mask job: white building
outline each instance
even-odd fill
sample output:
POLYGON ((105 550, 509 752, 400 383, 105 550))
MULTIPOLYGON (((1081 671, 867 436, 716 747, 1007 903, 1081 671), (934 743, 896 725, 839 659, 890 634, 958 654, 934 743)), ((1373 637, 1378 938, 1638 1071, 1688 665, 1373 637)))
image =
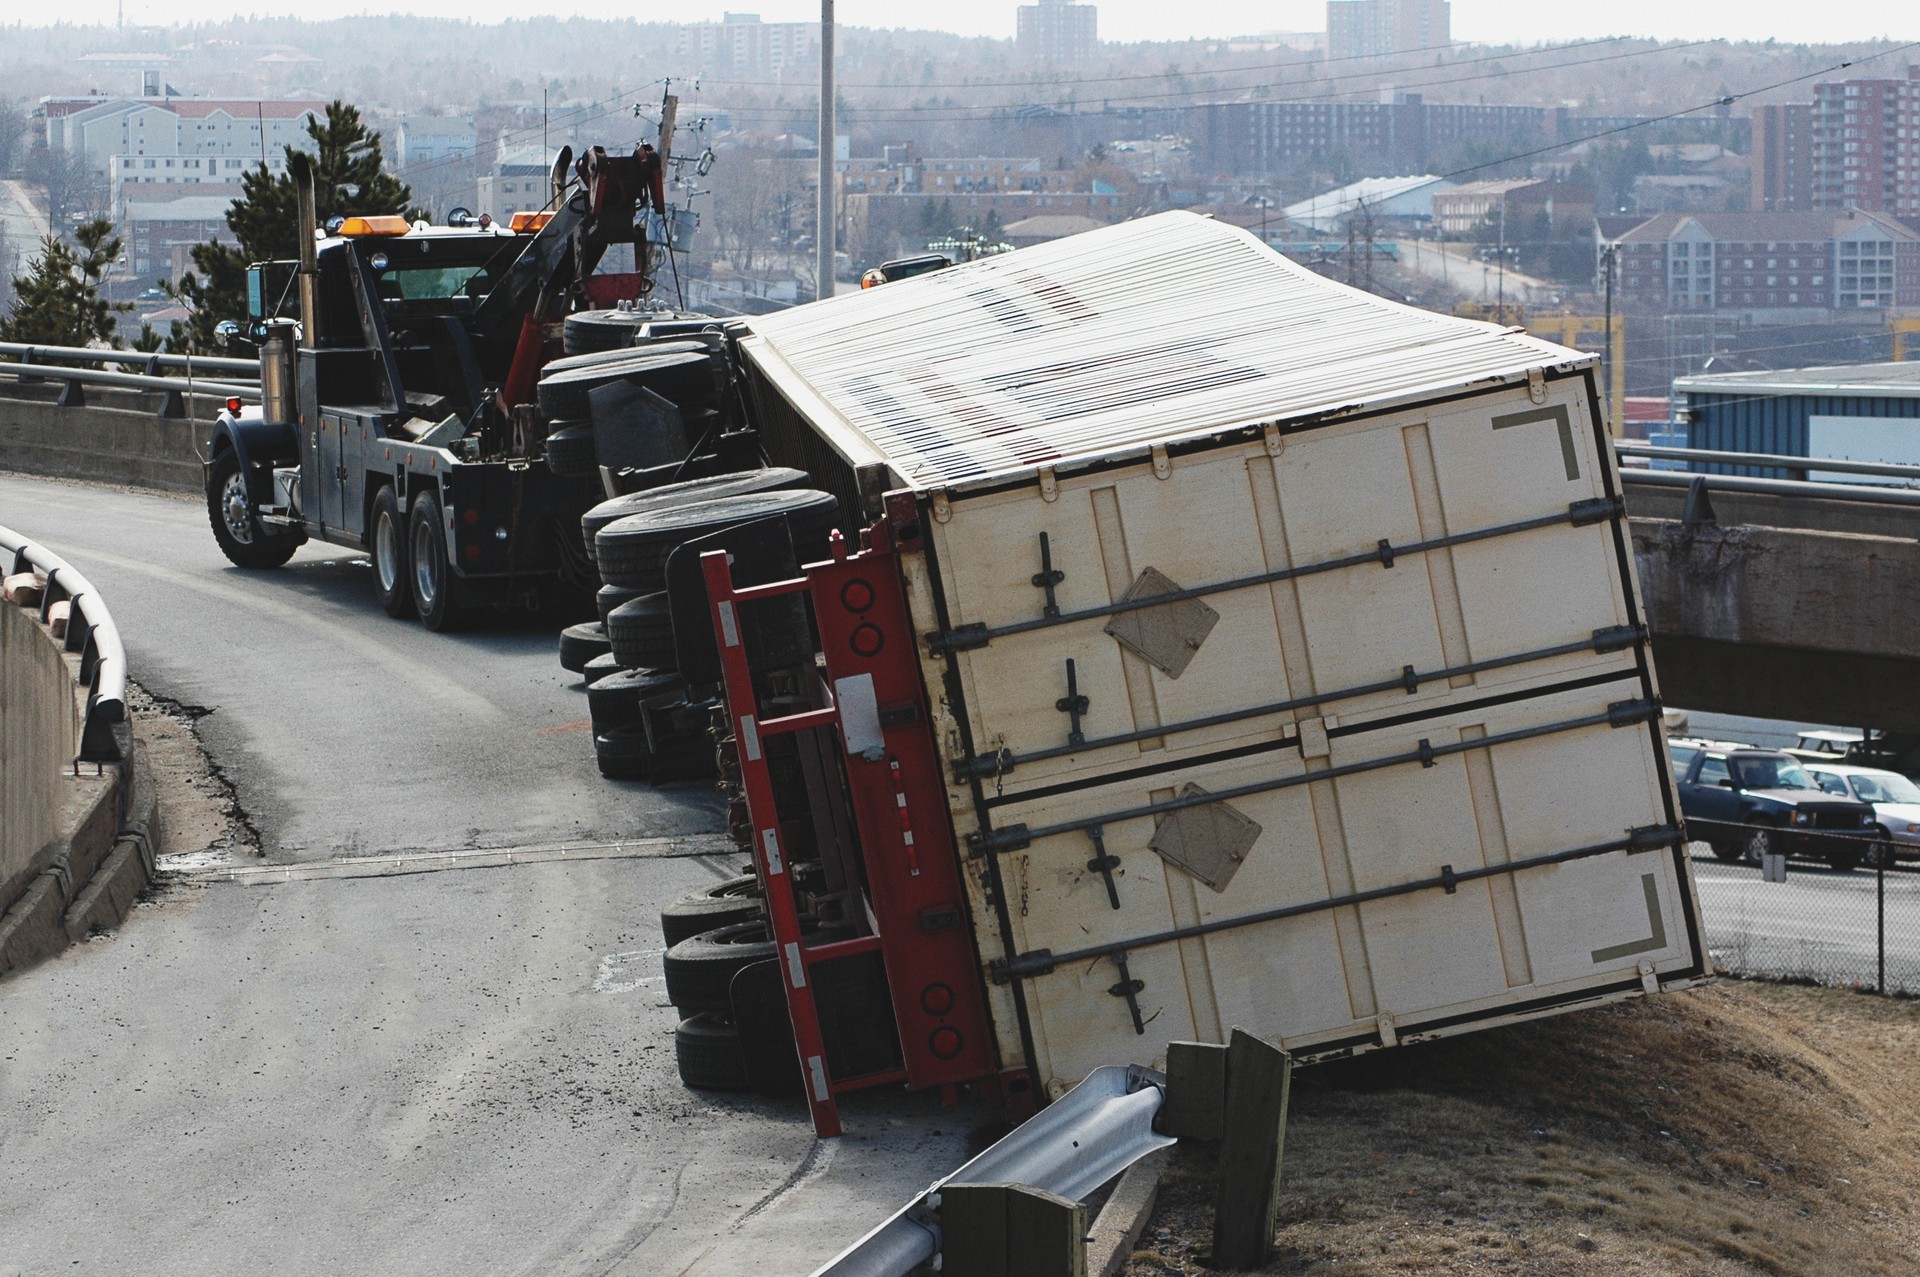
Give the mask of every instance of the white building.
POLYGON ((722 22, 686 24, 678 28, 674 49, 675 57, 681 66, 693 66, 710 75, 743 78, 778 78, 789 66, 809 70, 818 67, 820 52, 820 27, 818 23, 763 23, 757 14, 727 13, 722 22))
POLYGON ((324 117, 326 103, 312 100, 224 100, 162 95, 147 97, 84 97, 43 99, 37 112, 43 120, 47 147, 79 157, 95 172, 108 173, 114 157, 211 156, 255 161, 282 156, 284 146, 305 147, 309 142, 307 123, 324 117))

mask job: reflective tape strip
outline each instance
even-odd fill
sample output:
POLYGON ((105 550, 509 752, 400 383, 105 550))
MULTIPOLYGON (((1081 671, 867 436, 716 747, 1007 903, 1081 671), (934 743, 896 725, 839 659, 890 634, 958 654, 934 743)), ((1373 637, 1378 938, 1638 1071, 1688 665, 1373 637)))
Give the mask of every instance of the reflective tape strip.
POLYGON ((778 835, 775 829, 769 828, 762 831, 762 839, 769 875, 780 875, 784 873, 784 866, 780 850, 778 835))
POLYGON ((797 942, 789 942, 784 946, 790 970, 790 979, 794 988, 804 988, 807 984, 805 968, 797 942))
POLYGON ((819 1055, 808 1056, 808 1067, 811 1079, 814 1102, 822 1103, 826 1102, 829 1094, 827 1081, 823 1061, 819 1055))
POLYGON ((761 758, 760 744, 755 720, 752 715, 744 715, 740 717, 738 735, 748 760, 758 762, 761 758))
POLYGON ((739 632, 733 603, 729 600, 722 600, 717 605, 717 610, 720 620, 724 645, 730 648, 739 646, 739 632))

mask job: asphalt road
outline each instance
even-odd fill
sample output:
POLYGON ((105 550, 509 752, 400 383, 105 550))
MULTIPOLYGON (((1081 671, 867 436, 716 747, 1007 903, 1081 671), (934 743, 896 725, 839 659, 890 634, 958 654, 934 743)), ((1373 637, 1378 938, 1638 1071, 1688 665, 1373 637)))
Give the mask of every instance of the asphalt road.
POLYGON ((225 566, 196 502, 0 475, 0 522, 56 548, 107 593, 137 680, 158 694, 211 710, 199 728, 279 876, 178 875, 119 930, 0 984, 0 1276, 51 1273, 765 1274, 808 1271, 964 1156, 983 1111, 943 1112, 925 1097, 858 1098, 847 1104, 848 1138, 816 1142, 799 1103, 696 1095, 679 1086, 671 1052, 675 1014, 660 995, 656 909, 731 869, 710 793, 604 782, 593 772, 583 697, 555 661, 552 623, 522 620, 451 638, 384 617, 353 557, 310 547, 279 573, 249 574, 225 566), (561 859, 556 846, 625 841, 561 859), (394 873, 396 852, 433 872, 394 873))
MULTIPOLYGON (((1718 961, 1737 973, 1776 976, 1806 976, 1828 982, 1874 985, 1879 977, 1880 908, 1878 876, 1865 867, 1843 874, 1810 862, 1790 861, 1785 883, 1765 883, 1757 867, 1719 862, 1696 843, 1693 864, 1708 944, 1718 961)), ((1886 987, 1920 994, 1920 869, 1909 863, 1885 875, 1886 987)))

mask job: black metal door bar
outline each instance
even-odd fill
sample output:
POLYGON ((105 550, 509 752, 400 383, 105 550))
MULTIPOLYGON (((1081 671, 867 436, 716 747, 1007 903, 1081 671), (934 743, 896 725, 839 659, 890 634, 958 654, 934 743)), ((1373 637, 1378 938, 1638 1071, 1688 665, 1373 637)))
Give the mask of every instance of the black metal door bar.
MULTIPOLYGON (((1293 698, 1119 734, 1076 740, 1078 721, 1066 744, 1017 752, 1006 748, 982 757, 968 755, 952 762, 955 781, 1003 776, 1019 765, 1160 737, 1168 736, 1396 689, 1414 694, 1423 683, 1500 669, 1580 652, 1611 653, 1646 641, 1644 626, 1617 626, 1594 631, 1589 638, 1516 654, 1422 672, 1405 665, 1398 676, 1305 697, 1293 698)), ((1068 661, 1070 698, 1074 691, 1073 662, 1068 661)))
POLYGON ((1678 845, 1684 836, 1675 825, 1634 827, 1626 837, 1498 864, 1460 870, 1444 865, 1439 875, 1326 899, 1285 906, 1238 917, 1198 923, 1101 945, 1058 953, 1043 949, 1029 951, 1010 960, 995 960, 990 968, 995 983, 1046 975, 1061 965, 1106 957, 1122 958, 1132 950, 1166 944, 1250 926, 1433 889, 1454 892, 1461 883, 1623 851, 1637 853, 1678 845))
POLYGON ((1649 700, 1615 702, 1604 711, 1576 718, 1437 746, 1423 738, 1415 750, 1292 776, 1277 777, 1192 796, 1161 801, 1032 828, 1022 823, 967 835, 971 855, 980 856, 1022 849, 1039 839, 1121 822, 1416 762, 1430 768, 1441 757, 1593 726, 1625 727, 1651 720, 1659 714, 1659 706, 1649 700))
POLYGON ((1581 527, 1620 517, 1624 512, 1623 498, 1589 498, 1571 504, 1565 512, 1394 546, 1384 538, 1373 551, 1236 578, 1200 586, 996 626, 975 622, 924 636, 930 652, 936 655, 980 648, 999 638, 1117 614, 1374 563, 1390 569, 1400 556, 1423 553, 1561 525, 1581 527))

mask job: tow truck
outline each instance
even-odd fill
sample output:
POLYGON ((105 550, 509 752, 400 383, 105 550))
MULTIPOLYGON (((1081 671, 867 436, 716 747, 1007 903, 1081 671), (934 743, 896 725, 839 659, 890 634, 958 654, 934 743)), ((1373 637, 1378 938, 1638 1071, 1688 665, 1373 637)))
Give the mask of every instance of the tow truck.
MULTIPOLYGON (((576 162, 569 147, 554 160, 548 209, 514 214, 505 226, 469 215, 442 227, 389 215, 339 218, 317 228, 313 170, 303 155, 293 157, 302 233, 298 260, 250 267, 247 337, 260 347, 262 403, 256 408, 230 400, 208 436, 203 475, 212 531, 227 558, 242 568, 278 568, 306 541, 317 540, 370 552, 377 595, 390 616, 417 615, 430 629, 447 629, 473 608, 539 604, 551 592, 594 584, 579 535, 579 513, 599 498, 591 481, 540 465, 547 426, 533 404, 536 381, 567 311, 637 302, 647 294, 649 245, 642 213, 663 207, 663 152, 644 144, 625 156, 590 147, 576 162), (635 272, 595 274, 609 247, 633 244, 635 272), (297 295, 298 320, 284 314, 289 294, 297 295)), ((242 335, 238 323, 220 325, 224 339, 242 335)))

